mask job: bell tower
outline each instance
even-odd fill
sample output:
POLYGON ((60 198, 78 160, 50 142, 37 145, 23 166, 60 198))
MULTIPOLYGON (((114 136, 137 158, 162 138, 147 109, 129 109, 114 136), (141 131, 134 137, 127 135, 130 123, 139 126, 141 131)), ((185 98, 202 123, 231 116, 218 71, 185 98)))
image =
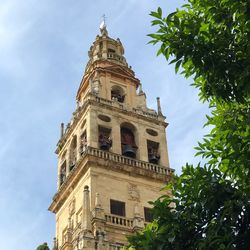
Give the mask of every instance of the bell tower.
POLYGON ((57 145, 56 152, 58 156, 58 172, 57 191, 49 208, 56 216, 56 236, 54 240, 54 250, 78 250, 82 249, 119 250, 126 244, 126 237, 143 228, 152 218, 148 201, 154 200, 160 196, 160 190, 164 184, 168 182, 173 171, 169 166, 165 129, 167 124, 161 110, 159 97, 157 100, 157 111, 150 109, 146 106, 146 96, 142 89, 142 85, 126 62, 123 45, 119 39, 109 38, 105 23, 100 26, 100 34, 96 38, 88 53, 89 59, 76 96, 76 109, 71 120, 65 128, 61 124, 61 137, 57 145))

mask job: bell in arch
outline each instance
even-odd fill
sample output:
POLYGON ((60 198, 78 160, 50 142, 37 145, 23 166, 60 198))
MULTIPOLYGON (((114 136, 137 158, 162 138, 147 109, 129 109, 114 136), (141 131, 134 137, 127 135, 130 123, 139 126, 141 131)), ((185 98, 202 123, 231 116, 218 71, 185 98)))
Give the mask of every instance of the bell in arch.
POLYGON ((126 128, 122 128, 121 131, 121 135, 122 153, 123 155, 129 157, 134 158, 136 157, 136 153, 137 147, 135 143, 134 135, 132 131, 130 129, 126 128))

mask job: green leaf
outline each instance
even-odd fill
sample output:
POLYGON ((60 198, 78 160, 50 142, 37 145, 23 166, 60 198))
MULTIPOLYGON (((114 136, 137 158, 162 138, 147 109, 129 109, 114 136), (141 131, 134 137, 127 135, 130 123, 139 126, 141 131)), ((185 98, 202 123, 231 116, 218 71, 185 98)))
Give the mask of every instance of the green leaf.
POLYGON ((177 61, 177 62, 175 66, 175 73, 177 73, 182 62, 182 60, 181 60, 177 61))

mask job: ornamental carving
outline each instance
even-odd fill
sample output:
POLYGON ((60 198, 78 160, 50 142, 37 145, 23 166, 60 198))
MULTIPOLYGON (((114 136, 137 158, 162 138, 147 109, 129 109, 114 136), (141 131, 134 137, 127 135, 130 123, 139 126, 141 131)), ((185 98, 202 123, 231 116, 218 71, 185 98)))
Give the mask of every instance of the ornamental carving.
POLYGON ((70 216, 74 214, 75 212, 75 198, 74 198, 70 201, 69 206, 69 214, 70 216))
POLYGON ((134 201, 138 201, 139 203, 140 199, 140 193, 138 188, 137 185, 131 184, 128 185, 128 189, 129 199, 130 199, 134 201))

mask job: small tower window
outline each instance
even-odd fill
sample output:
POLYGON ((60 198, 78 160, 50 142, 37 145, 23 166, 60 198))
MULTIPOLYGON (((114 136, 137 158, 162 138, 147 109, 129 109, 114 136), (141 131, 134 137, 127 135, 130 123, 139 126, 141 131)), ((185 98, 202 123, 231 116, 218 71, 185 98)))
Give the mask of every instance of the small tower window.
POLYGON ((59 179, 60 186, 65 182, 66 178, 66 159, 61 166, 60 169, 60 175, 59 177, 60 181, 59 179))
POLYGON ((118 201, 116 200, 112 200, 111 198, 110 203, 110 210, 111 214, 113 214, 125 217, 125 202, 118 201))
POLYGON ((111 90, 111 99, 114 100, 115 100, 122 103, 124 102, 125 98, 124 90, 121 87, 117 86, 113 86, 111 90))
POLYGON ((148 140, 147 142, 148 154, 148 158, 149 162, 154 164, 158 164, 160 159, 160 155, 158 151, 159 151, 159 143, 151 141, 148 140))
POLYGON ((70 172, 74 167, 76 163, 77 157, 76 155, 77 151, 76 153, 77 149, 77 139, 76 135, 75 135, 72 140, 71 143, 70 148, 70 152, 69 167, 70 172))
POLYGON ((87 135, 85 130, 81 135, 80 138, 80 146, 79 148, 81 156, 86 150, 87 148, 87 135))
POLYGON ((103 42, 100 42, 99 45, 101 51, 103 48, 103 42))
POLYGON ((115 50, 114 49, 110 49, 109 47, 108 52, 109 53, 115 53, 115 50))
POLYGON ((137 158, 136 157, 137 146, 136 146, 134 134, 132 128, 130 128, 126 126, 122 126, 121 129, 121 139, 122 155, 133 158, 137 158))
POLYGON ((99 126, 99 145, 100 149, 104 150, 108 150, 107 151, 112 147, 111 130, 111 129, 99 126))
POLYGON ((153 220, 153 216, 152 209, 147 207, 144 207, 144 214, 145 222, 152 222, 153 220))

